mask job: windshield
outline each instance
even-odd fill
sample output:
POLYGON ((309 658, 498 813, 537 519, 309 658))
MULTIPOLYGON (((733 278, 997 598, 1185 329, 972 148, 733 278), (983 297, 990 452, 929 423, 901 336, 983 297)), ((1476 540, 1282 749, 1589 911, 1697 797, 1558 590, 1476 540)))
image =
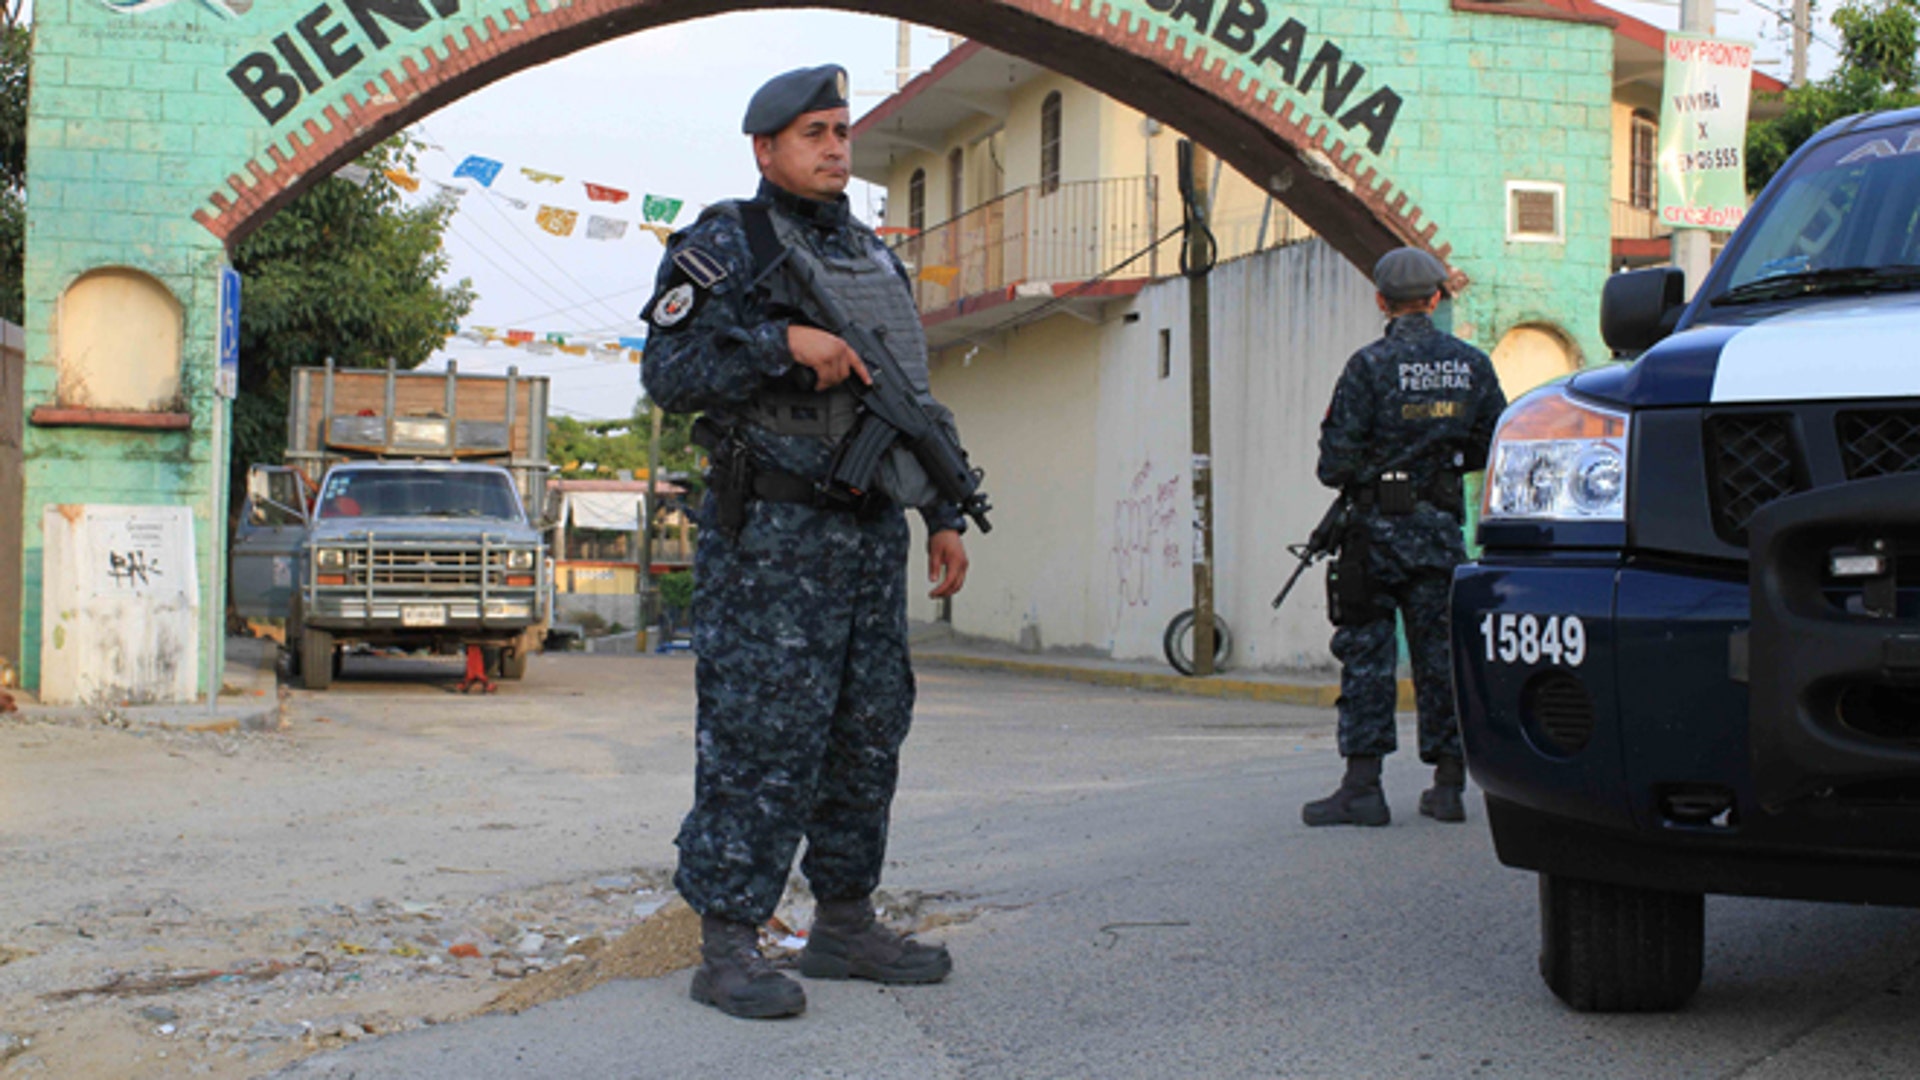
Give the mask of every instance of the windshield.
POLYGON ((414 469, 339 470, 328 475, 319 503, 318 518, 327 519, 363 517, 452 518, 474 518, 519 521, 522 515, 518 497, 510 479, 502 473, 414 469))
POLYGON ((1832 140, 1803 157, 1760 221, 1752 223, 1722 294, 1744 289, 1772 279, 1810 278, 1845 286, 1846 271, 1904 269, 1920 265, 1920 129, 1882 129, 1832 140))

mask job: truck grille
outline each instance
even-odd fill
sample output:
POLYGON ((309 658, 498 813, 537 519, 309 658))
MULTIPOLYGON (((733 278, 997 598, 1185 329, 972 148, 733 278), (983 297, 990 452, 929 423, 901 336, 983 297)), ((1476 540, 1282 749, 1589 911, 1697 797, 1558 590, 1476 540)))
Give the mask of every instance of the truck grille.
MULTIPOLYGON (((372 583, 378 586, 418 587, 479 587, 485 575, 486 561, 479 550, 457 550, 435 551, 375 549, 370 552, 362 550, 350 552, 350 572, 357 583, 365 583, 370 569, 372 583)), ((505 573, 503 552, 492 562, 500 575, 505 573)))
POLYGON ((1836 421, 1846 475, 1850 481, 1920 470, 1920 411, 1909 410, 1844 411, 1836 421))
POLYGON ((1726 413, 1709 416, 1706 425, 1706 456, 1715 530, 1726 542, 1745 545, 1747 526, 1755 512, 1774 499, 1806 489, 1804 460, 1795 438, 1791 415, 1779 413, 1726 413))

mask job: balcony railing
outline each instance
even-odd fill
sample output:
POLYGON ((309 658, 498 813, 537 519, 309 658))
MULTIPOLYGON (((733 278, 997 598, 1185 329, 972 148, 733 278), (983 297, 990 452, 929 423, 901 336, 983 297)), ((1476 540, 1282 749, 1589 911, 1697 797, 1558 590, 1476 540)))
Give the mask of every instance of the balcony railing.
MULTIPOLYGON (((919 309, 924 313, 943 309, 964 298, 998 290, 1023 282, 1075 282, 1098 277, 1149 247, 1157 235, 1156 177, 1135 177, 1058 184, 1051 192, 1036 186, 1021 188, 897 243, 893 248, 914 275, 919 309)), ((1125 277, 1155 276, 1157 259, 1149 255, 1123 272, 1125 277)))
POLYGON ((1612 237, 1619 239, 1643 240, 1668 237, 1673 229, 1660 221, 1656 209, 1637 207, 1626 201, 1615 199, 1612 203, 1612 237))

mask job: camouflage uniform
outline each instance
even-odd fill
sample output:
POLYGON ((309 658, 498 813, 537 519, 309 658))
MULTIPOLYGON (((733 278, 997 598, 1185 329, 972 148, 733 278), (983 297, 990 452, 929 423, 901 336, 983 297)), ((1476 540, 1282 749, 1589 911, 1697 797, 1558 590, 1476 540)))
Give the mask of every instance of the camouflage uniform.
POLYGON ((1368 566, 1381 619, 1336 629, 1330 648, 1342 665, 1338 736, 1342 757, 1383 756, 1397 749, 1395 720, 1397 649, 1393 611, 1397 609, 1406 627, 1417 699, 1421 761, 1461 756, 1449 666, 1448 602, 1452 571, 1464 558, 1461 505, 1435 505, 1441 477, 1484 469, 1494 427, 1506 403, 1487 355, 1436 328, 1426 314, 1395 317, 1383 338, 1356 352, 1343 371, 1322 426, 1318 478, 1326 485, 1360 494, 1353 528, 1364 529, 1371 542, 1368 566), (1419 497, 1411 514, 1387 515, 1371 504, 1370 486, 1386 471, 1406 471, 1419 497))
MULTIPOLYGON (((752 501, 737 537, 716 527, 714 499, 701 507, 693 619, 698 711, 695 803, 676 839, 681 858, 675 884, 696 912, 740 923, 763 923, 780 900, 798 841, 808 840, 802 870, 820 900, 865 898, 876 887, 884 860, 889 814, 915 693, 907 649, 905 590, 910 530, 898 506, 857 515, 798 503, 752 501)), ((759 468, 816 479, 826 473, 833 444, 819 437, 778 434, 751 422, 756 396, 791 367, 786 320, 769 318, 761 291, 747 287, 756 271, 746 232, 734 215, 711 211, 672 240, 647 312, 653 326, 642 375, 650 399, 671 412, 699 411, 738 432, 759 468)), ((901 277, 902 303, 912 305, 904 271, 875 235, 850 217, 844 204, 804 200, 763 183, 759 198, 796 223, 816 255, 881 258, 901 277)), ((962 527, 957 506, 923 508, 929 532, 962 527)))

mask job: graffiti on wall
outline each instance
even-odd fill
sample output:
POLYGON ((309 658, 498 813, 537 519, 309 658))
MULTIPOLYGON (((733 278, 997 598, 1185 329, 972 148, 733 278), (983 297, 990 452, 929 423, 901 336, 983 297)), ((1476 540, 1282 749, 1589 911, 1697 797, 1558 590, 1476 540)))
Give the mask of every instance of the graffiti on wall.
POLYGON ((1114 503, 1111 555, 1115 580, 1115 610, 1149 605, 1152 601, 1155 575, 1183 569, 1187 558, 1181 542, 1184 503, 1182 475, 1158 478, 1154 463, 1149 459, 1132 476, 1126 494, 1114 503))

